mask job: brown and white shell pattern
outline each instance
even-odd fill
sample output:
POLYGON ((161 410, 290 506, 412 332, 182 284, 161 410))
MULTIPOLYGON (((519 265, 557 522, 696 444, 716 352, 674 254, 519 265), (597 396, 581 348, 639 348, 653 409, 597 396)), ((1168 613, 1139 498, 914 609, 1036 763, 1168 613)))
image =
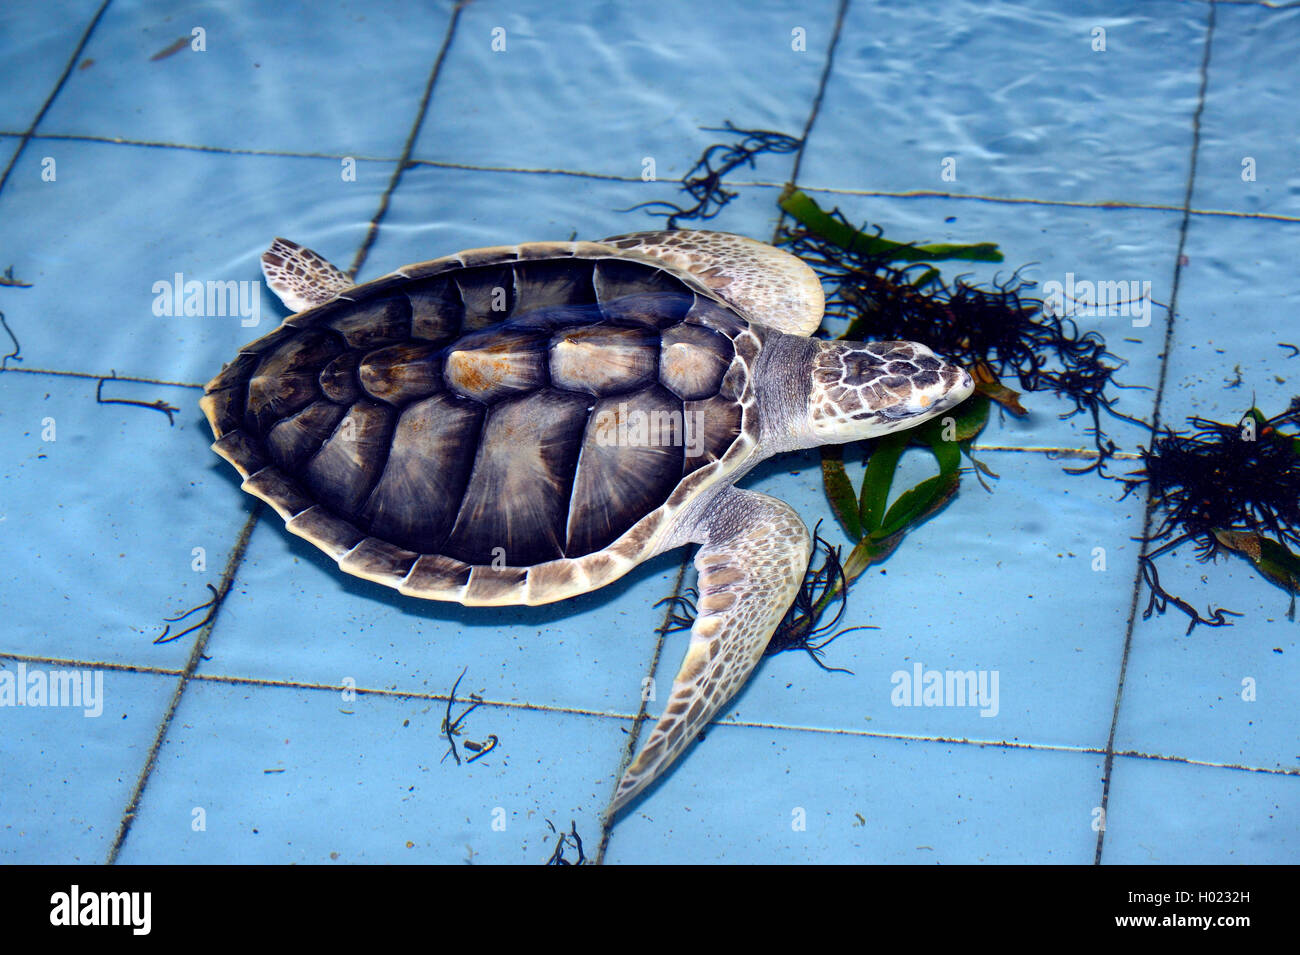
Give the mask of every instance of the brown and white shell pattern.
POLYGON ((241 472, 244 489, 272 505, 293 532, 321 548, 349 573, 394 587, 404 594, 474 605, 547 603, 602 587, 653 553, 684 506, 743 467, 757 445, 758 425, 753 376, 762 332, 694 278, 655 259, 594 242, 567 242, 480 249, 404 268, 288 318, 276 331, 249 345, 208 385, 201 405, 217 438, 213 448, 241 472))

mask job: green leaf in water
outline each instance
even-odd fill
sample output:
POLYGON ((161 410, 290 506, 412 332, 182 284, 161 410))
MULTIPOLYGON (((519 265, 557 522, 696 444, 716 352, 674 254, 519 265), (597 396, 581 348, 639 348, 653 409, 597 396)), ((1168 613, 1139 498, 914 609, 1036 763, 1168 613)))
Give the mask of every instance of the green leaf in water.
POLYGON ((983 243, 968 245, 946 244, 917 245, 901 243, 874 236, 856 229, 821 209, 813 199, 800 190, 787 188, 779 200, 779 206, 811 232, 849 252, 872 256, 885 256, 887 261, 924 262, 951 260, 1001 262, 1005 259, 995 243, 983 243))
POLYGON ((860 522, 858 504, 851 482, 846 474, 843 462, 843 447, 838 445, 821 447, 821 454, 823 482, 828 499, 836 516, 850 539, 857 540, 863 536, 863 530, 860 522))

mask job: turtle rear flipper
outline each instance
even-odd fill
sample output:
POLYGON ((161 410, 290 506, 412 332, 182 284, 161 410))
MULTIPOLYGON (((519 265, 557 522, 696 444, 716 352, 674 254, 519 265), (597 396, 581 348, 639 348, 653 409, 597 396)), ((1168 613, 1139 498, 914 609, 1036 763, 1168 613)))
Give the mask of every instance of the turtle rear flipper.
POLYGON ((288 240, 276 237, 261 257, 262 269, 269 287, 291 311, 297 313, 327 302, 356 284, 353 280, 317 253, 288 240))
POLYGON ((810 534, 795 511, 788 504, 764 494, 731 487, 710 504, 701 529, 704 542, 694 559, 698 574, 698 615, 692 627, 691 640, 663 713, 640 752, 621 778, 609 811, 616 812, 664 772, 717 713, 746 682, 799 589, 811 554, 810 534))

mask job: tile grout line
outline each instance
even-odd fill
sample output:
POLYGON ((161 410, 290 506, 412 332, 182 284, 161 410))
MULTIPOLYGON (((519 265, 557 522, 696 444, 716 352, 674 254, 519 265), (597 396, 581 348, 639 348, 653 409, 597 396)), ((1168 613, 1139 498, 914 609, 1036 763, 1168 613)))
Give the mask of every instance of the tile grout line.
MULTIPOLYGON (((841 35, 843 25, 851 0, 840 0, 818 88, 796 152, 789 182, 785 186, 794 187, 797 183, 809 137, 819 115, 825 91, 832 71, 836 49, 841 35)), ((785 218, 785 212, 781 211, 773 238, 777 238, 781 224, 785 218)))
POLYGON ((440 48, 427 81, 415 118, 387 186, 381 197, 379 206, 369 223, 367 233, 350 266, 348 273, 354 280, 365 262, 378 234, 380 224, 387 214, 391 198, 398 186, 406 169, 411 163, 411 156, 415 143, 426 117, 433 92, 447 54, 452 44, 461 12, 470 0, 457 0, 440 48))
POLYGON ((135 819, 145 790, 157 765, 158 756, 185 690, 194 675, 220 616, 221 607, 233 584, 235 575, 246 553, 250 538, 265 505, 259 501, 254 507, 245 522, 223 569, 221 583, 214 604, 215 610, 197 637, 159 725, 145 762, 121 819, 105 864, 115 864, 135 819))
MULTIPOLYGON (((804 192, 872 198, 915 199, 937 199, 1013 205, 1030 205, 1106 211, 1144 211, 1183 214, 1189 212, 1194 216, 1300 223, 1300 216, 1226 209, 1201 209, 1133 201, 1111 200, 1086 201, 972 193, 954 193, 935 190, 881 190, 813 185, 801 186, 804 192)), ((191 151, 269 158, 295 158, 337 161, 346 156, 337 154, 211 146, 199 144, 157 142, 88 135, 31 133, 32 140, 65 141, 191 151)), ((641 183, 640 177, 561 168, 493 166, 415 158, 407 158, 406 167, 425 166, 441 169, 502 174, 558 176, 614 182, 641 183)), ((786 184, 761 180, 739 181, 728 180, 728 187, 764 189, 781 188, 786 184)), ((361 162, 396 164, 399 159, 379 156, 350 156, 361 162)), ((28 134, 0 130, 0 137, 21 138, 28 134)), ((683 180, 661 179, 662 183, 682 184, 683 180)))
POLYGON ((0 194, 6 184, 11 173, 39 125, 63 88, 77 61, 102 17, 113 0, 104 0, 86 28, 62 73, 28 129, 23 133, 18 146, 0 177, 0 194))
MULTIPOLYGON (((1216 6, 1211 2, 1208 8, 1197 106, 1192 118, 1192 138, 1189 169, 1185 190, 1183 219, 1180 226, 1161 362, 1152 408, 1151 433, 1153 442, 1159 431, 1161 407, 1167 380, 1170 354, 1173 343, 1183 259, 1191 217, 1190 210, 1195 184, 1201 129, 1201 120, 1205 106, 1216 14, 1216 6)), ((1097 832, 1094 865, 1101 865, 1104 847, 1106 824, 1115 751, 1114 747, 1137 620, 1137 611, 1143 586, 1141 561, 1147 550, 1155 509, 1155 500, 1148 485, 1139 552, 1106 748, 1101 801, 1101 825, 1097 832)))
MULTIPOLYGON (((727 720, 711 723, 709 729, 755 729, 906 743, 927 743, 1001 749, 1009 751, 1044 752, 1086 755, 1105 755, 1105 747, 1062 743, 1034 743, 1015 740, 867 730, 753 720, 727 720)), ((1169 753, 1116 750, 1114 756, 1276 776, 1300 776, 1300 767, 1274 767, 1228 762, 1169 753)), ((183 676, 183 669, 0 652, 0 660, 13 660, 24 663, 103 670, 152 676, 183 676)), ((188 678, 194 682, 272 690, 297 690, 336 694, 341 689, 337 685, 246 676, 193 672, 188 678)), ((634 715, 573 706, 549 705, 484 698, 481 704, 490 709, 543 713, 625 721, 634 715)), ((445 694, 359 686, 352 689, 357 695, 386 699, 445 703, 449 697, 445 694)))
MULTIPOLYGON (((789 186, 796 182, 808 136, 817 117, 833 65, 834 55, 850 0, 840 0, 819 83, 791 170, 789 186)), ((648 718, 647 701, 643 692, 641 704, 626 743, 615 782, 616 788, 626 767, 631 762, 644 724, 648 718)), ((658 636, 650 664, 649 676, 652 680, 658 667, 667 636, 670 619, 674 609, 671 603, 665 611, 664 620, 657 632, 658 636)), ((613 818, 610 813, 601 816, 601 837, 594 861, 598 865, 603 864, 612 833, 613 818)), ((680 596, 687 567, 694 555, 689 551, 680 564, 671 600, 680 596)), ((782 211, 778 216, 773 238, 778 235, 786 214, 782 211)))

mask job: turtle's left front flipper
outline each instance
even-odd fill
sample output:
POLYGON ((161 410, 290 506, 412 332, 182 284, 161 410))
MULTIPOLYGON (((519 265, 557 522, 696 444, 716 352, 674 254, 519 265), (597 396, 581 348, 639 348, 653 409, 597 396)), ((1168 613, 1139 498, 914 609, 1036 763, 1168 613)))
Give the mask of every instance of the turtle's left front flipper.
POLYGON ((618 811, 665 770, 748 679, 803 582, 811 551, 810 535, 794 509, 771 496, 732 487, 711 502, 694 536, 704 544, 694 557, 699 577, 698 616, 692 628, 690 643, 663 714, 619 784, 610 811, 618 811))

